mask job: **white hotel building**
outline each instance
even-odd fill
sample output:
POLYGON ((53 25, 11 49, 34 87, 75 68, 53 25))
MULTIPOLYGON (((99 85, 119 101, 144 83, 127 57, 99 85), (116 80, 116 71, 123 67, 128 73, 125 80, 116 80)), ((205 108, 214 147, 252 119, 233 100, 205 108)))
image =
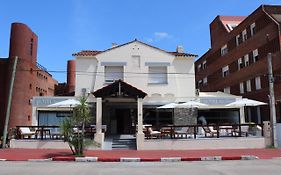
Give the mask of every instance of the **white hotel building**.
MULTIPOLYGON (((33 108, 32 124, 35 126, 41 125, 46 126, 59 125, 63 115, 69 115, 70 107, 58 108, 50 107, 51 104, 84 95, 88 95, 89 106, 91 106, 93 117, 93 124, 95 124, 95 133, 94 140, 102 144, 100 149, 113 149, 114 142, 108 145, 107 140, 115 136, 129 135, 136 138, 135 146, 137 150, 178 149, 213 149, 236 148, 265 148, 265 141, 263 137, 250 137, 205 138, 204 133, 199 133, 199 128, 194 127, 194 137, 177 139, 145 139, 145 135, 143 131, 144 125, 150 125, 154 128, 160 129, 161 126, 176 125, 191 125, 195 126, 199 123, 197 117, 204 116, 209 124, 218 124, 220 123, 237 124, 245 123, 244 108, 237 108, 225 107, 228 103, 235 102, 243 97, 220 92, 197 92, 195 88, 194 60, 198 55, 184 53, 182 46, 177 48, 176 52, 169 52, 136 40, 121 45, 113 45, 112 48, 102 51, 86 50, 73 54, 76 60, 76 74, 75 97, 34 97, 32 102, 33 108), (173 102, 178 103, 190 101, 191 99, 208 105, 205 109, 183 108, 163 110, 156 109, 159 106, 173 102), (198 131, 199 138, 195 138, 198 131), (104 126, 106 126, 106 132, 104 132, 104 126)), ((64 148, 68 145, 62 145, 58 147, 58 142, 44 141, 45 145, 41 144, 41 141, 36 142, 35 147, 42 146, 42 148, 64 148), (52 146, 46 146, 48 144, 52 146)), ((23 142, 19 141, 15 147, 22 147, 23 142)), ((32 147, 29 142, 26 147, 32 147)))
MULTIPOLYGON (((176 52, 168 52, 136 40, 135 40, 119 46, 115 45, 111 48, 104 51, 83 51, 73 54, 76 58, 76 83, 75 96, 81 96, 84 92, 93 93, 95 98, 91 100, 96 102, 96 124, 102 122, 103 125, 107 125, 107 134, 134 134, 138 129, 137 140, 143 138, 142 123, 148 123, 153 125, 158 124, 173 124, 172 113, 167 113, 160 117, 155 114, 155 107, 172 102, 183 102, 195 98, 195 90, 194 59, 197 55, 184 53, 182 47, 178 47, 176 52), (117 79, 122 81, 115 82, 117 79), (135 127, 140 123, 138 128, 135 127)), ((100 132, 98 126, 97 131, 96 138, 104 139, 104 134, 100 132)))

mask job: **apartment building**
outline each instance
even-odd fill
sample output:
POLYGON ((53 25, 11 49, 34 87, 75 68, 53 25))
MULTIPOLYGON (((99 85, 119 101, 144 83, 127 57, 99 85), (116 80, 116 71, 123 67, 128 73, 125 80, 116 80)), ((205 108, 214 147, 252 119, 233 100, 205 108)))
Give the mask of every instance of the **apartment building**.
MULTIPOLYGON (((275 92, 277 115, 277 119, 280 123, 281 95, 281 61, 280 46, 281 36, 280 32, 281 22, 281 6, 271 5, 262 5, 248 16, 218 16, 211 22, 210 27, 211 48, 201 57, 195 62, 196 87, 201 91, 221 91, 269 103, 268 70, 267 57, 268 53, 272 53, 273 68, 275 80, 275 92)), ((269 120, 269 105, 260 107, 248 107, 246 111, 247 115, 246 122, 255 122, 259 123, 264 120, 269 120)))

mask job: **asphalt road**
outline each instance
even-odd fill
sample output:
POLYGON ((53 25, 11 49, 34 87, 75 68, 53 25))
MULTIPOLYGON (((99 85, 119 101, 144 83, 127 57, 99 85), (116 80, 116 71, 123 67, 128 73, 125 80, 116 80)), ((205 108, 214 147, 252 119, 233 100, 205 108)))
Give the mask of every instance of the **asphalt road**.
POLYGON ((266 175, 276 175, 281 174, 281 159, 277 159, 273 160, 268 160, 224 161, 179 162, 175 163, 152 162, 142 163, 106 163, 94 162, 90 163, 66 162, 9 162, 11 161, 4 162, 0 162, 0 174, 3 175, 19 175, 17 174, 26 175, 45 175, 49 174, 56 175, 54 174, 65 175, 138 175, 175 175, 183 175, 187 174, 194 175, 266 175))

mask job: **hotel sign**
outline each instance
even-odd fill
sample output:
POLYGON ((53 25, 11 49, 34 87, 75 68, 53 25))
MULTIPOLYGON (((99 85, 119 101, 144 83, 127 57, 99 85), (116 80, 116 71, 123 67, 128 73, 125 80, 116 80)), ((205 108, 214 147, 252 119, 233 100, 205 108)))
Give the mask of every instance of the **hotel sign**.
POLYGON ((200 102, 203 103, 210 105, 225 105, 236 101, 236 99, 234 98, 202 98, 201 97, 200 102))
POLYGON ((44 97, 46 98, 33 98, 32 101, 32 105, 35 107, 41 107, 45 106, 59 102, 66 100, 70 99, 68 98, 70 97, 66 98, 56 98, 52 97, 48 98, 44 97))

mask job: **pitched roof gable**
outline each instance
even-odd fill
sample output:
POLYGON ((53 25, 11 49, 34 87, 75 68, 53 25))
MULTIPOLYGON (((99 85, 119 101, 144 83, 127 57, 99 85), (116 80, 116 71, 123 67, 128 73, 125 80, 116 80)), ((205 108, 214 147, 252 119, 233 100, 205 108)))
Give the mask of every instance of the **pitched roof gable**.
POLYGON ((79 52, 72 54, 72 56, 95 56, 105 52, 111 51, 111 50, 115 49, 128 45, 132 43, 137 42, 146 46, 156 49, 160 51, 174 56, 187 57, 198 57, 198 55, 186 53, 173 52, 169 52, 161 49, 157 47, 147 44, 136 39, 135 40, 125 43, 121 45, 116 46, 105 50, 104 51, 90 50, 83 50, 79 52))

